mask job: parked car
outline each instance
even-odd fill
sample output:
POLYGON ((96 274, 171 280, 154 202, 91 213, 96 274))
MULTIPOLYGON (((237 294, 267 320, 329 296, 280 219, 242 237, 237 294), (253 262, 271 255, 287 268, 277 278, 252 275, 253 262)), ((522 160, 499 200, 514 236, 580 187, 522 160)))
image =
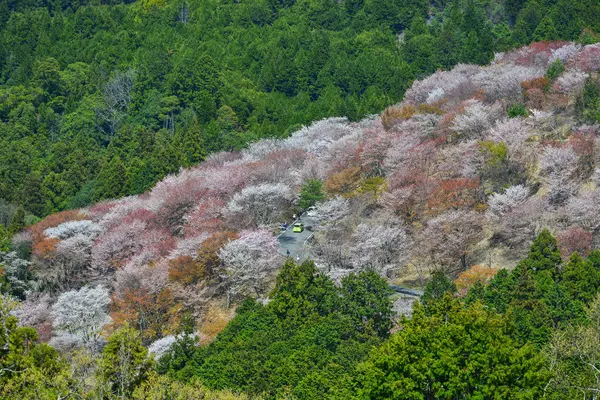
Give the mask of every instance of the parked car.
POLYGON ((301 223, 295 223, 293 227, 293 232, 295 233, 299 233, 304 231, 304 225, 301 223))

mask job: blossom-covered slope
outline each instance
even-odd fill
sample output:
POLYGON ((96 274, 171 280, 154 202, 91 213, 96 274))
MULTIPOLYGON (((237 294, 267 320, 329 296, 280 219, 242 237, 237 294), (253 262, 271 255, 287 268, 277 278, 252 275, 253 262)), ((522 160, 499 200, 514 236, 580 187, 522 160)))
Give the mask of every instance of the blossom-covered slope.
POLYGON ((575 250, 585 253, 600 243, 600 169, 598 149, 600 131, 585 100, 597 83, 600 64, 600 45, 581 46, 569 43, 538 43, 514 52, 498 55, 490 66, 461 65, 414 83, 402 103, 358 124, 338 117, 317 122, 298 131, 286 140, 261 140, 242 152, 217 154, 198 166, 185 170, 158 183, 148 194, 101 203, 89 208, 52 215, 15 238, 16 255, 6 262, 6 276, 20 289, 32 323, 51 335, 52 315, 33 310, 35 305, 52 303, 61 292, 102 284, 111 294, 111 319, 116 327, 127 322, 144 326, 144 339, 149 342, 167 334, 185 312, 210 321, 214 299, 232 304, 246 296, 266 297, 281 259, 274 234, 279 224, 294 214, 301 186, 310 179, 323 180, 327 198, 314 211, 320 222, 310 249, 319 266, 336 278, 355 270, 373 268, 391 279, 423 278, 435 267, 454 273, 477 263, 496 266, 521 257, 535 236, 546 226, 556 233, 566 255, 575 250), (31 262, 16 258, 31 246, 31 262))

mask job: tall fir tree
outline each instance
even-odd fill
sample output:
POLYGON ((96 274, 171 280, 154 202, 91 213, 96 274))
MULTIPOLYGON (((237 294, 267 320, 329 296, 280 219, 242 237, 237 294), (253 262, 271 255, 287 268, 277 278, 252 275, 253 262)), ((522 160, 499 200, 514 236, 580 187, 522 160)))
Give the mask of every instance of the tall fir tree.
POLYGON ((109 163, 104 166, 97 179, 98 183, 95 195, 95 199, 97 200, 109 198, 116 198, 121 196, 128 192, 129 188, 129 175, 127 169, 119 156, 114 156, 109 163))

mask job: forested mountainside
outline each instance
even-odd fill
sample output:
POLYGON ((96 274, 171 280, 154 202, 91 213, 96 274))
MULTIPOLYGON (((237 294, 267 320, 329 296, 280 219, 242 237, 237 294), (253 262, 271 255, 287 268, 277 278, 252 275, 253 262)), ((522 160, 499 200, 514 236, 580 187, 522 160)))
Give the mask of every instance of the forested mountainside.
POLYGON ((288 138, 259 140, 240 151, 216 153, 200 164, 159 181, 150 192, 51 215, 13 237, 0 257, 2 276, 0 351, 0 398, 78 396, 86 398, 230 398, 241 397, 449 399, 460 398, 564 399, 591 396, 600 389, 594 375, 600 364, 600 310, 599 194, 600 44, 584 45, 571 42, 542 42, 497 55, 489 66, 462 64, 417 81, 407 90, 403 101, 356 123, 344 118, 326 118, 294 132, 288 138), (275 237, 281 224, 301 209, 311 208, 314 235, 306 250, 312 259, 297 263, 280 255, 275 237), (389 282, 424 284, 424 294, 411 310, 394 307, 389 282))
POLYGON ((167 2, 150 0, 133 3, 1 0, 0 11, 0 222, 15 233, 22 224, 55 212, 82 207, 98 200, 145 192, 165 176, 204 160, 208 153, 243 148, 248 142, 265 137, 285 137, 301 125, 330 116, 345 116, 354 122, 399 101, 413 80, 460 63, 487 64, 496 52, 540 40, 579 40, 585 44, 595 41, 600 27, 600 11, 596 0, 545 0, 383 1, 379 0, 319 1, 230 1, 200 0, 167 2))

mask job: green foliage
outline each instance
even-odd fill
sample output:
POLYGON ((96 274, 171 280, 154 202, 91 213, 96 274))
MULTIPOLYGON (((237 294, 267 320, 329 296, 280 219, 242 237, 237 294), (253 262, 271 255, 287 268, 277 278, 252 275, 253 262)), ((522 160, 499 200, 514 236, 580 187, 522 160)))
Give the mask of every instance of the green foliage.
POLYGON ((23 207, 19 207, 14 214, 11 219, 10 223, 7 228, 10 234, 15 234, 21 231, 25 226, 25 211, 23 207))
POLYGON ((563 267, 556 245, 556 241, 548 231, 544 229, 531 246, 528 257, 519 263, 511 273, 505 270, 500 270, 485 288, 482 297, 480 288, 473 288, 467 297, 467 303, 471 302, 469 298, 481 299, 490 310, 507 315, 514 329, 512 337, 520 343, 532 343, 541 348, 547 343, 553 331, 575 323, 581 323, 585 320, 584 305, 590 302, 598 293, 599 265, 597 252, 590 253, 590 257, 584 260, 575 252, 568 263, 563 267))
POLYGON ((520 103, 515 103, 508 108, 508 115, 510 118, 521 117, 519 116, 527 117, 528 113, 526 108, 524 104, 520 103))
POLYGON ((124 164, 118 156, 114 156, 110 162, 103 167, 98 177, 95 196, 95 200, 100 200, 104 198, 114 198, 122 196, 128 192, 129 181, 128 172, 124 164))
POLYGON ((135 389, 131 398, 135 400, 160 399, 169 400, 188 400, 192 399, 197 400, 247 400, 249 396, 236 394, 228 391, 213 391, 205 388, 196 380, 189 382, 181 382, 173 380, 165 376, 158 375, 153 372, 140 386, 135 389))
POLYGON ((549 271, 558 276, 562 261, 556 238, 545 228, 534 241, 530 248, 528 256, 520 262, 518 267, 522 266, 531 272, 549 271))
POLYGON ((315 205, 316 203, 325 199, 325 194, 323 190, 323 181, 316 179, 309 180, 302 186, 298 206, 303 209, 307 209, 315 205))
POLYGON ((72 392, 72 379, 69 372, 67 363, 61 358, 56 350, 45 344, 38 342, 37 332, 33 328, 17 326, 17 319, 9 313, 16 305, 13 301, 0 295, 0 372, 0 398, 7 399, 52 399, 61 398, 72 392))
POLYGON ((146 378, 153 366, 152 360, 148 358, 148 351, 142 344, 139 333, 133 329, 128 327, 124 327, 114 332, 110 337, 107 344, 104 348, 102 353, 102 357, 98 371, 98 378, 105 386, 110 396, 114 396, 124 398, 130 398, 132 393, 146 378))
POLYGON ((7 252, 10 250, 11 246, 11 240, 12 236, 7 228, 4 227, 4 225, 0 224, 0 252, 7 252))
POLYGON ((598 389, 597 376, 597 369, 600 364, 600 355, 598 343, 600 343, 600 298, 596 297, 585 312, 589 324, 570 326, 564 330, 556 331, 552 338, 551 344, 545 351, 553 368, 553 378, 549 384, 546 397, 550 399, 561 399, 583 397, 593 397, 598 389))
POLYGON ((596 250, 584 261, 576 251, 572 256, 567 264, 566 264, 562 274, 562 282, 571 297, 586 303, 590 302, 596 295, 597 291, 600 286, 600 271, 593 261, 598 257, 598 250, 596 250))
MULTIPOLYGON (((508 153, 508 149, 505 143, 501 142, 483 141, 479 143, 480 148, 486 153, 488 161, 488 165, 495 166, 503 162, 507 159, 508 153)), ((512 111, 513 106, 509 110, 509 117, 512 111)))
POLYGON ((446 293, 454 294, 457 290, 456 286, 446 275, 442 270, 436 270, 431 274, 431 278, 425 287, 424 292, 421 298, 423 305, 427 307, 434 304, 442 299, 446 293))
POLYGON ((583 117, 591 121, 596 122, 600 122, 600 81, 589 77, 584 86, 583 103, 583 117))
POLYGON ((402 321, 402 329, 396 333, 381 347, 373 351, 368 360, 359 367, 358 386, 361 398, 382 399, 403 399, 514 398, 540 398, 549 375, 542 356, 530 345, 521 345, 509 336, 510 324, 507 318, 484 309, 480 302, 465 308, 458 299, 446 294, 443 298, 439 313, 429 316, 417 302, 411 319, 402 321))
POLYGON ((237 315, 211 345, 198 349, 185 365, 181 364, 182 357, 167 357, 161 361, 160 370, 187 381, 190 371, 206 386, 216 389, 227 388, 252 393, 264 393, 270 396, 291 395, 298 398, 348 397, 352 394, 350 385, 355 365, 364 358, 372 347, 389 334, 391 313, 390 288, 375 272, 364 272, 344 278, 341 287, 337 287, 309 261, 296 265, 289 259, 280 273, 269 303, 265 306, 249 300, 238 308, 237 315))
POLYGON ((557 59, 550 65, 546 73, 546 77, 551 81, 549 82, 553 82, 565 71, 565 67, 563 63, 560 59, 557 59))
POLYGON ((553 21, 549 16, 545 16, 538 25, 533 33, 532 39, 535 41, 550 41, 557 40, 559 37, 558 31, 556 29, 553 21))
POLYGON ((502 268, 494 277, 486 287, 484 297, 485 303, 490 309, 499 313, 505 313, 511 300, 511 294, 514 288, 514 277, 506 270, 502 268))
MULTIPOLYGON (((84 206, 95 200, 143 192, 166 175, 204 160, 208 153, 243 148, 247 143, 263 137, 284 137, 297 127, 328 116, 346 115, 354 121, 399 101, 414 79, 461 62, 487 64, 495 53, 537 39, 576 39, 586 27, 584 40, 592 42, 599 28, 598 5, 591 0, 549 2, 514 0, 506 2, 505 11, 497 4, 468 1, 455 2, 414 0, 390 3, 382 0, 316 1, 282 1, 214 2, 210 0, 195 0, 186 3, 151 0, 132 4, 107 1, 91 4, 48 1, 2 1, 0 8, 0 197, 39 217, 68 208, 84 206), (108 182, 118 172, 124 172, 116 185, 108 182)), ((597 121, 598 107, 588 101, 587 117, 597 121)))

